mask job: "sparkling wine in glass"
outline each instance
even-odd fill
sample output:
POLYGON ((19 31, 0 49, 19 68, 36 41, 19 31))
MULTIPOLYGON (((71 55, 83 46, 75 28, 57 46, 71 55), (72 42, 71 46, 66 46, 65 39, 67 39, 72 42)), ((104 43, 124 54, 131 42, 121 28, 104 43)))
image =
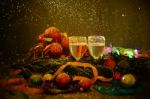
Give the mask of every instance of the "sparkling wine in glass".
POLYGON ((69 47, 71 55, 77 60, 75 61, 79 61, 82 56, 83 58, 83 56, 87 50, 87 41, 86 37, 82 36, 73 36, 69 37, 69 47))
POLYGON ((97 58, 102 57, 104 51, 105 45, 105 37, 103 36, 88 36, 88 47, 90 54, 94 59, 99 59, 97 58))

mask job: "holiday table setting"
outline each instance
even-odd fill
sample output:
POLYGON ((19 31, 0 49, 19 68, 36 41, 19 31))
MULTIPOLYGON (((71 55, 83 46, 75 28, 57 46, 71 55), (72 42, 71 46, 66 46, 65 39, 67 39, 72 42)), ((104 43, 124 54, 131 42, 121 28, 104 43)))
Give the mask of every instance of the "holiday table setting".
POLYGON ((35 98, 36 99, 44 97, 65 98, 75 98, 74 95, 78 98, 99 98, 101 97, 105 99, 104 97, 109 98, 115 98, 117 97, 122 99, 129 98, 133 98, 139 95, 142 95, 144 89, 144 85, 148 82, 149 77, 150 57, 150 50, 144 50, 128 48, 118 47, 110 45, 111 46, 106 46, 104 42, 108 39, 103 36, 97 35, 87 36, 70 36, 65 32, 60 31, 57 27, 47 27, 37 38, 37 44, 32 47, 22 61, 13 63, 6 67, 4 72, 0 74, 4 77, 0 81, 1 92, 14 97, 19 94, 23 99, 35 98))

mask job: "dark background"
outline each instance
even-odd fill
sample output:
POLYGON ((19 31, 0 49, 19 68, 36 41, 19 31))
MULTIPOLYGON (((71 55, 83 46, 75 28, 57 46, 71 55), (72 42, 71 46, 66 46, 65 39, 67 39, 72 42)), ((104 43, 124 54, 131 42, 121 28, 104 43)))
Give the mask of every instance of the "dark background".
POLYGON ((61 31, 66 32, 70 35, 86 35, 84 36, 93 35, 105 35, 107 42, 107 47, 111 42, 113 46, 117 46, 130 48, 145 49, 150 49, 150 9, 149 7, 150 3, 146 0, 1 0, 0 3, 0 60, 1 64, 9 63, 15 61, 20 58, 24 57, 24 56, 28 51, 31 47, 37 43, 36 39, 38 35, 42 33, 46 28, 50 26, 54 26, 60 29, 61 31))

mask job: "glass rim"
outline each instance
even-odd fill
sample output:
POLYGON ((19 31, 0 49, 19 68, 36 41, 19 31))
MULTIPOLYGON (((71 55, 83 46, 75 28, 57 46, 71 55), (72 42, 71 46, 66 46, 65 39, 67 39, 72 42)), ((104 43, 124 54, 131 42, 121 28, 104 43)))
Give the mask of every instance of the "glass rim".
POLYGON ((104 39, 105 42, 105 39, 106 41, 105 36, 99 35, 90 35, 92 36, 88 36, 88 40, 91 38, 100 37, 98 38, 104 39))
POLYGON ((86 38, 86 36, 70 36, 67 38, 75 38, 73 37, 78 38, 86 38))
POLYGON ((101 35, 90 35, 87 37, 104 37, 105 39, 105 36, 101 35))

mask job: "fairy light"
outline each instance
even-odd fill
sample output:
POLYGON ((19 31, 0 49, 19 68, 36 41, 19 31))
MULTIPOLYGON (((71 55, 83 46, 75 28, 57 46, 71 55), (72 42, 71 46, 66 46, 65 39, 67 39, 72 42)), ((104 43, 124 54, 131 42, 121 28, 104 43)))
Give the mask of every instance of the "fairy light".
POLYGON ((138 56, 138 50, 136 49, 134 49, 134 54, 136 59, 138 56))

